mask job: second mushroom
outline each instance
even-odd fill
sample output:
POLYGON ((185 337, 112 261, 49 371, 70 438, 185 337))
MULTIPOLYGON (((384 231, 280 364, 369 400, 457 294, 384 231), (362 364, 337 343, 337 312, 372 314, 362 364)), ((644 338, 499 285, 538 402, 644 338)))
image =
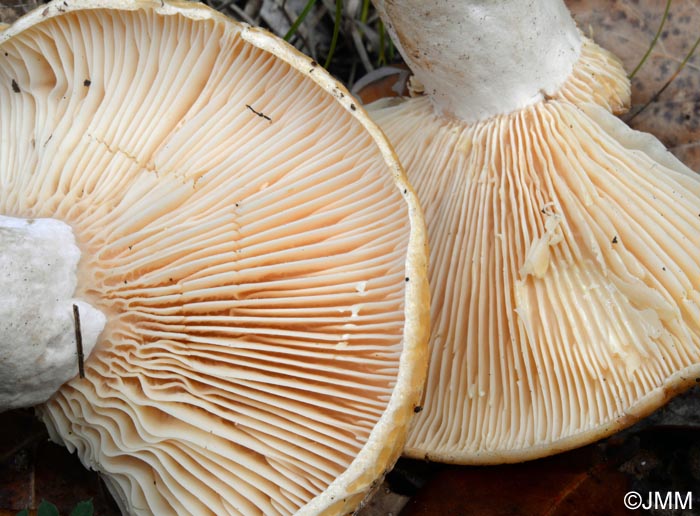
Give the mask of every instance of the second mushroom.
POLYGON ((654 137, 631 130, 613 115, 624 110, 629 100, 629 83, 616 58, 579 33, 562 0, 476 2, 377 0, 375 5, 414 75, 414 88, 423 94, 413 98, 381 100, 368 108, 392 141, 426 211, 431 250, 430 275, 432 302, 431 361, 423 411, 418 415, 405 452, 410 456, 459 463, 500 463, 535 458, 585 444, 628 425, 660 406, 673 394, 695 382, 700 370, 700 177, 676 160, 654 137))

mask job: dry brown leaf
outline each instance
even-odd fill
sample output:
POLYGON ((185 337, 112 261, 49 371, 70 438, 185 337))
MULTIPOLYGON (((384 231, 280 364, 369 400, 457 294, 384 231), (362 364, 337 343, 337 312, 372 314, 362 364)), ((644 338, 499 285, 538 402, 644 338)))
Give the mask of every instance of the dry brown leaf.
MULTIPOLYGON (((674 75, 700 35, 700 3, 695 0, 674 0, 660 36, 649 57, 633 78, 632 85, 632 108, 626 118, 629 124, 636 129, 654 134, 678 157, 694 170, 700 171, 700 48, 696 50, 684 68, 656 100, 638 114, 639 110, 657 94, 674 75)), ((663 18, 666 2, 661 0, 566 0, 582 30, 620 58, 629 73, 635 68, 651 44, 663 18)))
POLYGON ((582 448, 530 462, 492 466, 456 466, 401 459, 384 485, 395 491, 381 489, 359 516, 385 516, 399 513, 403 516, 461 515, 488 516, 624 516, 636 514, 651 514, 655 516, 688 516, 699 514, 700 494, 697 487, 700 480, 700 389, 692 389, 633 427, 609 438, 582 448), (624 503, 626 493, 632 491, 639 494, 645 507, 659 494, 664 500, 669 492, 675 499, 668 503, 655 503, 653 511, 628 510, 624 503), (403 470, 404 485, 397 490, 396 470, 403 470), (407 490, 406 482, 416 488, 407 490))
POLYGON ((0 516, 14 516, 22 509, 35 510, 43 499, 55 504, 63 515, 67 515, 71 509, 81 501, 92 499, 96 514, 103 516, 117 516, 119 511, 96 473, 86 470, 75 455, 70 454, 67 449, 49 442, 45 427, 33 414, 30 408, 5 412, 0 415, 0 516))

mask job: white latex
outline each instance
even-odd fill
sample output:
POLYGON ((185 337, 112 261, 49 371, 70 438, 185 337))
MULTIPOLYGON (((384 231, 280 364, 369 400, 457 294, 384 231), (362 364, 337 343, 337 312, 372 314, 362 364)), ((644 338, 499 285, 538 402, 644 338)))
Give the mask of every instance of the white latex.
POLYGON ((51 219, 26 220, 0 216, 0 411, 39 404, 51 397, 61 385, 78 374, 78 367, 73 310, 73 303, 79 307, 84 358, 91 352, 105 323, 105 316, 87 303, 73 298, 77 283, 76 273, 81 251, 76 246, 71 228, 62 222, 51 219))
POLYGON ((405 60, 440 112, 467 122, 474 122, 509 113, 539 101, 557 92, 570 74, 581 50, 582 39, 568 10, 562 0, 374 0, 375 6, 405 60))

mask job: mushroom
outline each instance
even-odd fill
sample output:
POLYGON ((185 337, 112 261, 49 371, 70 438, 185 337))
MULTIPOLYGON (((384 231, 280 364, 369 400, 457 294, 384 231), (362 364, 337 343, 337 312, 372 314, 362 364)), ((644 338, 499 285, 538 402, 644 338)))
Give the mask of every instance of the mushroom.
POLYGON ((425 211, 430 245, 431 321, 431 357, 423 409, 411 427, 405 455, 455 463, 488 464, 533 459, 592 442, 633 423, 697 380, 700 368, 700 177, 680 163, 652 136, 633 131, 615 116, 629 103, 629 84, 617 59, 580 34, 561 0, 432 1, 376 1, 376 7, 414 75, 414 87, 426 93, 412 98, 381 100, 367 107, 395 147, 425 211))
POLYGON ((23 397, 17 404, 35 404, 53 440, 76 452, 85 466, 99 471, 125 514, 343 514, 353 511, 399 455, 424 382, 427 359, 428 288, 423 219, 417 200, 388 142, 344 88, 312 60, 265 31, 234 22, 200 4, 143 0, 58 0, 29 13, 0 34, 0 242, 3 271, 0 342, 17 353, 2 356, 2 392, 24 389, 7 369, 30 370, 55 352, 68 367, 40 398, 23 397), (81 335, 85 353, 84 378, 79 377, 76 345, 81 335), (82 326, 74 329, 73 304, 82 326))

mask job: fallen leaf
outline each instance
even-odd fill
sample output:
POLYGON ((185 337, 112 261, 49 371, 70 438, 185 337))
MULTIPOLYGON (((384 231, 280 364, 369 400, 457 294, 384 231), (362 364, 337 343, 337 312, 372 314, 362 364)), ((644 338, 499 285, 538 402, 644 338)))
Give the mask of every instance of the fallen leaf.
MULTIPOLYGON (((68 515, 81 502, 92 499, 95 513, 101 516, 118 516, 120 512, 97 474, 84 468, 76 456, 62 447, 48 441, 48 435, 43 424, 34 417, 32 410, 23 409, 10 411, 0 414, 0 516, 14 516, 22 510, 28 509, 30 514, 47 514, 50 509, 49 503, 56 506, 61 515, 68 515), (42 500, 47 502, 42 508, 42 500)), ((84 506, 81 510, 84 515, 84 506)))
POLYGON ((486 467, 445 466, 430 478, 425 486, 403 509, 401 516, 427 516, 435 514, 476 515, 480 516, 521 515, 555 516, 598 515, 619 516, 646 513, 640 510, 630 510, 625 505, 625 497, 629 493, 647 509, 652 508, 654 516, 691 515, 700 504, 700 438, 692 417, 687 424, 669 425, 664 422, 674 418, 674 405, 699 408, 700 394, 697 389, 685 395, 685 402, 677 402, 636 427, 601 442, 562 454, 526 463, 486 467))
POLYGON ((590 516, 594 515, 627 516, 636 513, 625 508, 622 499, 631 488, 631 482, 625 474, 611 467, 610 459, 595 446, 589 446, 569 453, 525 463, 490 467, 466 467, 450 466, 437 473, 419 493, 405 506, 401 516, 462 515, 497 516, 503 515, 590 516))

